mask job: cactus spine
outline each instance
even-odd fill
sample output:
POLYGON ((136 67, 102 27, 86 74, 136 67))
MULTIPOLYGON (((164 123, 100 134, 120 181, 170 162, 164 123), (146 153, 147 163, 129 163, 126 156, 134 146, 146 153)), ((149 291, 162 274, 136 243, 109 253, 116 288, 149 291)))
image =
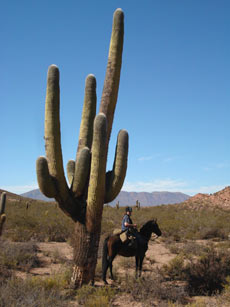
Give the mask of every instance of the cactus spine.
POLYGON ((3 191, 1 195, 0 206, 0 236, 2 235, 3 227, 3 225, 6 219, 5 210, 6 197, 6 193, 4 192, 3 191))
POLYGON ((60 125, 59 106, 60 102, 59 81, 59 70, 57 66, 51 65, 48 70, 45 116, 45 139, 46 157, 38 157, 36 167, 39 187, 45 196, 56 199, 59 206, 75 223, 74 262, 72 281, 76 287, 94 280, 95 271, 100 234, 103 205, 113 200, 120 191, 126 175, 128 151, 128 134, 126 130, 121 130, 118 135, 113 168, 106 173, 106 167, 108 148, 117 98, 119 85, 122 57, 124 26, 124 17, 122 9, 117 9, 114 14, 112 31, 107 68, 99 114, 96 116, 96 78, 92 75, 87 75, 85 89, 85 95, 80 129, 78 146, 75 160, 70 160, 67 165, 67 175, 69 182, 68 186, 64 173, 60 135, 60 125))

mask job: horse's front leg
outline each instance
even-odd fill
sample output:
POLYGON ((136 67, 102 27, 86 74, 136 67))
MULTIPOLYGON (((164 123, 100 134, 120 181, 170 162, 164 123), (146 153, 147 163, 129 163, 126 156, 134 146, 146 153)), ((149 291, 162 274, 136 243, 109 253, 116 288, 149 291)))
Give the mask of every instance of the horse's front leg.
POLYGON ((138 273, 139 261, 139 256, 135 256, 136 264, 136 274, 135 272, 136 279, 138 277, 138 273))
POLYGON ((144 256, 141 256, 139 262, 139 273, 138 277, 141 277, 142 271, 142 266, 144 258, 144 256))

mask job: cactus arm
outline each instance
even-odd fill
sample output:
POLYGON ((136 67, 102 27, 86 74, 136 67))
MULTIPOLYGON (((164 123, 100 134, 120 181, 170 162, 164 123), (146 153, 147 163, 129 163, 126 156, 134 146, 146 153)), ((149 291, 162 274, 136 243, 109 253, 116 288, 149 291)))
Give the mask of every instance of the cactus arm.
POLYGON ((127 167, 128 149, 128 134, 126 130, 120 130, 117 140, 116 151, 114 160, 113 169, 112 171, 107 172, 106 176, 106 180, 105 203, 108 203, 115 199, 119 193, 122 187, 126 174, 127 167))
POLYGON ((6 196, 6 192, 2 192, 1 196, 0 207, 0 215, 4 214, 5 210, 6 196))
POLYGON ((90 160, 89 151, 92 147, 93 133, 93 129, 94 121, 96 113, 96 99, 97 101, 96 92, 96 79, 94 75, 91 74, 86 77, 85 86, 85 92, 81 123, 80 128, 78 147, 76 157, 75 175, 73 177, 72 186, 72 190, 75 196, 80 196, 85 186, 89 173, 89 164, 90 160), (79 157, 80 153, 81 153, 81 158, 79 157), (84 152, 80 152, 84 149, 84 152), (86 168, 84 171, 84 165, 86 168), (89 149, 87 151, 86 147, 89 149))
POLYGON ((36 165, 37 179, 39 187, 42 193, 46 196, 50 198, 55 198, 58 202, 60 208, 69 216, 75 221, 77 220, 81 220, 84 216, 84 207, 83 209, 79 202, 75 201, 75 204, 73 201, 70 195, 69 196, 67 200, 67 202, 63 202, 60 198, 56 185, 56 179, 51 176, 49 172, 47 159, 44 157, 39 157, 37 160, 36 165))
POLYGON ((0 217, 0 237, 2 235, 3 227, 4 224, 6 219, 6 215, 4 214, 3 213, 0 217))
POLYGON ((90 165, 90 158, 91 156, 89 148, 85 147, 83 148, 82 148, 78 155, 78 159, 76 162, 74 177, 73 183, 72 190, 75 196, 79 197, 80 196, 83 194, 89 175, 90 165))
POLYGON ((87 147, 91 149, 93 137, 93 126, 96 113, 96 79, 94 75, 91 74, 87 76, 85 84, 85 92, 84 103, 83 107, 81 123, 80 127, 79 140, 77 153, 76 158, 76 162, 77 160, 77 156, 79 152, 82 148, 87 147))
POLYGON ((75 169, 75 161, 73 160, 69 160, 67 164, 67 176, 70 186, 71 186, 73 181, 75 169))
POLYGON ((91 165, 89 185, 88 194, 87 208, 86 215, 86 227, 89 232, 93 232, 99 228, 100 228, 100 224, 104 202, 105 181, 106 163, 106 151, 107 129, 107 122, 106 117, 103 113, 99 113, 96 117, 94 123, 94 129, 92 149, 91 165))
POLYGON ((64 174, 62 154, 61 143, 60 122, 59 109, 60 101, 59 78, 59 68, 55 65, 51 65, 48 70, 47 87, 45 109, 45 142, 46 154, 48 162, 49 172, 51 176, 55 179, 56 187, 58 192, 58 196, 63 202, 69 198, 69 192, 66 180, 64 174))
POLYGON ((50 174, 49 171, 47 159, 44 157, 39 157, 36 162, 36 167, 37 179, 39 187, 39 188, 41 191, 46 197, 53 198, 57 195, 57 191, 55 186, 54 179, 50 174))
POLYGON ((0 236, 2 235, 3 225, 4 224, 6 219, 6 215, 4 214, 5 210, 6 197, 6 193, 4 192, 3 191, 1 195, 0 208, 0 236))
POLYGON ((120 77, 120 73, 122 61, 123 40, 124 34, 124 15, 122 9, 117 9, 114 13, 113 19, 113 23, 112 32, 109 51, 108 61, 106 73, 103 90, 102 96, 101 100, 100 111, 106 115, 108 128, 107 129, 107 147, 109 142, 111 132, 115 108, 117 100, 119 85, 120 77))

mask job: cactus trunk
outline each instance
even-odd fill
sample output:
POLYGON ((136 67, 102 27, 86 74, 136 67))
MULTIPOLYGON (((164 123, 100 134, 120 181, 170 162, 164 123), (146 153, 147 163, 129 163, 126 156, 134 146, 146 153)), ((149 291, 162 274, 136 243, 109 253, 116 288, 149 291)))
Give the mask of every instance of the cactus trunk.
POLYGON ((94 278, 97 261, 97 255, 100 237, 100 230, 93 232, 88 232, 85 225, 77 222, 75 225, 74 244, 74 258, 73 256, 74 262, 73 272, 71 282, 74 287, 78 287, 89 282, 94 283, 94 278))
POLYGON ((109 140, 111 132, 119 85, 122 58, 124 23, 124 17, 121 9, 117 9, 114 14, 112 32, 107 69, 101 102, 100 112, 96 117, 96 79, 92 74, 86 78, 84 102, 77 151, 75 160, 70 160, 67 165, 68 185, 64 173, 61 144, 60 115, 59 71, 56 65, 50 65, 48 72, 45 117, 45 139, 46 157, 39 157, 37 161, 37 177, 40 190, 48 197, 55 198, 60 208, 75 222, 74 245, 74 265, 72 283, 77 287, 89 282, 93 282, 97 260, 97 255, 100 236, 103 207, 104 203, 112 201, 121 190, 126 174, 128 150, 128 134, 126 130, 121 130, 118 135, 113 170, 106 173, 106 166, 109 140))

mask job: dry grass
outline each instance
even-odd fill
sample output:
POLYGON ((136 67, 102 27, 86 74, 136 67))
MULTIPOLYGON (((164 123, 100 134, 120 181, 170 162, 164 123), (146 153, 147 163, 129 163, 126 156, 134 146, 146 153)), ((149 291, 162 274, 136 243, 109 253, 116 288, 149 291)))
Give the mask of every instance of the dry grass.
POLYGON ((16 269, 28 272, 30 269, 39 265, 39 260, 37 256, 37 249, 36 245, 32 242, 16 243, 8 241, 0 241, 0 265, 8 269, 16 269))
POLYGON ((136 279, 127 275, 125 279, 121 284, 121 291, 130 294, 132 298, 136 301, 145 303, 145 306, 155 306, 151 304, 154 299, 157 303, 156 307, 159 306, 160 302, 168 303, 169 301, 172 302, 182 303, 183 304, 187 302, 187 294, 184 285, 180 285, 171 283, 165 283, 163 279, 155 272, 150 273, 152 274, 146 274, 143 278, 136 279))
MULTIPOLYGON (((229 222, 230 212, 223 211, 218 209, 214 211, 208 210, 191 211, 178 205, 172 206, 161 206, 149 208, 134 209, 132 218, 137 223, 139 228, 147 221, 156 217, 163 233, 161 243, 165 241, 165 246, 169 248, 171 253, 178 255, 166 265, 160 275, 154 272, 155 260, 151 258, 151 264, 148 263, 148 273, 144 272, 143 277, 137 280, 133 278, 135 267, 134 259, 120 258, 119 268, 131 273, 123 279, 115 265, 116 282, 110 287, 94 287, 86 286, 74 293, 69 289, 69 282, 71 274, 71 270, 65 273, 51 275, 46 278, 28 278, 22 280, 15 277, 11 270, 19 270, 28 272, 35 266, 39 266, 37 255, 36 241, 40 242, 57 241, 55 242, 71 241, 74 223, 60 211, 54 203, 31 203, 28 210, 25 203, 11 203, 7 204, 7 221, 5 225, 5 231, 0 246, 0 306, 68 306, 71 299, 85 306, 110 306, 117 296, 127 295, 144 306, 153 306, 151 302, 156 301, 158 306, 181 306, 187 302, 188 296, 203 294, 209 295, 217 292, 221 292, 215 299, 223 305, 230 300, 229 281, 225 281, 229 272, 230 263, 227 254, 230 244, 226 239, 230 231, 230 226, 229 222), (211 246, 202 246, 194 241, 203 238, 219 241, 211 253, 211 246), (217 252, 220 248, 227 252, 217 252), (6 300, 11 294, 11 299, 6 300), (195 284, 199 285, 196 289, 195 284), (21 305, 17 305, 19 301, 21 305)), ((101 256, 101 248, 104 238, 115 228, 119 228, 124 212, 124 208, 117 209, 106 206, 103 213, 102 228, 102 233, 99 251, 99 257, 101 256)), ((52 259, 52 263, 64 264, 66 260, 57 249, 46 255, 52 259)), ((95 279, 99 281, 101 277, 101 266, 99 258, 95 279)))
POLYGON ((46 282, 46 280, 39 279, 29 278, 25 280, 13 277, 9 279, 4 283, 0 285, 0 306, 8 307, 17 306, 31 307, 40 306, 68 306, 68 300, 66 296, 61 292, 62 288, 57 286, 54 282, 53 284, 46 282))

